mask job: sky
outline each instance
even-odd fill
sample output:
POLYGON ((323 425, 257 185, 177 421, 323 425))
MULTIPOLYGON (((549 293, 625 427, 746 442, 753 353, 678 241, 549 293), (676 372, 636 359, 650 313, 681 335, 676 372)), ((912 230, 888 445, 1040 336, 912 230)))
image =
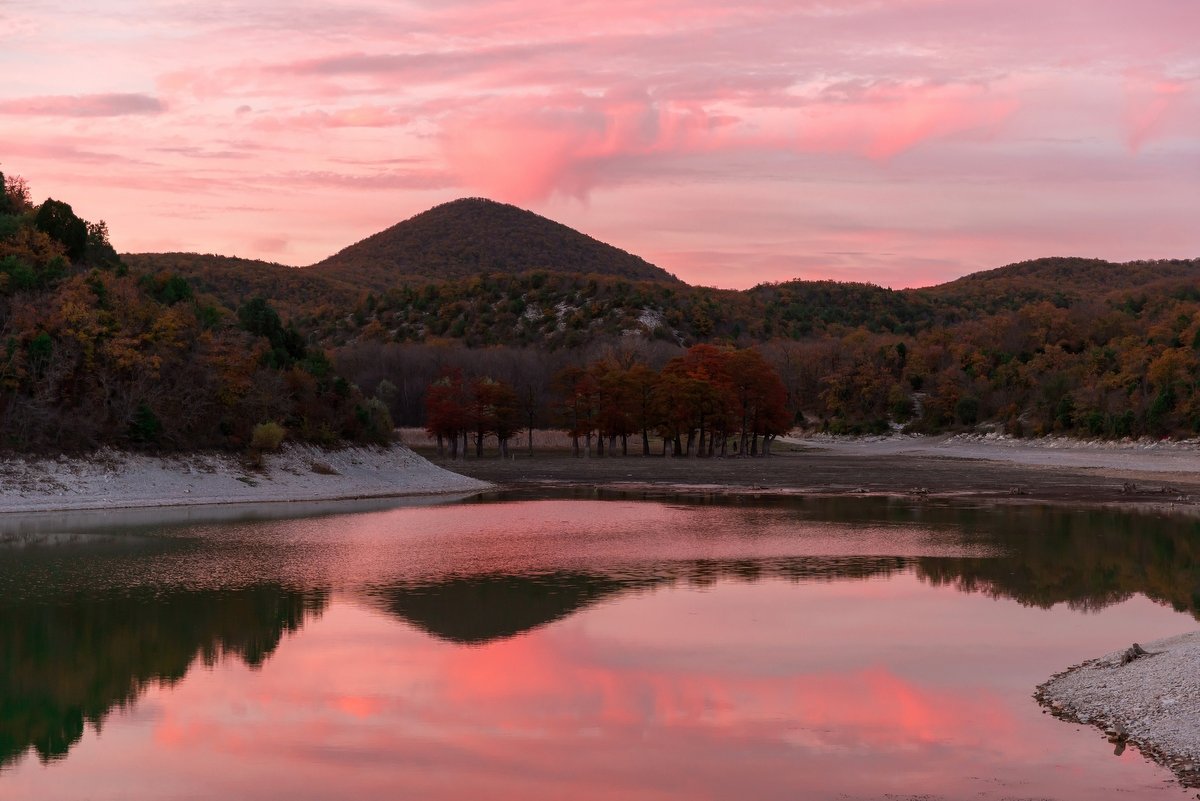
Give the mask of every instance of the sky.
POLYGON ((303 266, 442 201, 477 195, 520 205, 647 258, 691 283, 734 288, 796 278, 864 281, 893 287, 924 286, 1031 257, 1075 255, 1118 260, 1200 257, 1200 3, 1195 0, 605 0, 332 0, 0 2, 0 171, 27 179, 34 199, 63 198, 85 219, 106 219, 117 250, 219 253, 303 266))

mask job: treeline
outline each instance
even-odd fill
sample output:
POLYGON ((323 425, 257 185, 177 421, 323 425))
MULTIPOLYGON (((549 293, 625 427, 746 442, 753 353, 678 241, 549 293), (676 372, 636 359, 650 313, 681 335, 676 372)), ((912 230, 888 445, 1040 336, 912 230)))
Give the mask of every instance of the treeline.
POLYGON ((346 440, 383 442, 391 437, 392 424, 382 403, 365 397, 335 371, 323 348, 313 346, 261 299, 242 304, 235 312, 196 295, 188 281, 168 273, 132 274, 110 246, 105 225, 80 219, 67 203, 51 199, 35 206, 22 179, 0 177, 4 190, 0 199, 0 445, 21 450, 58 451, 90 449, 106 445, 159 449, 248 448, 256 425, 275 423, 294 439, 331 445, 346 440))
POLYGON ((496 438, 501 456, 508 456, 509 442, 523 429, 530 433, 539 417, 548 417, 571 436, 573 455, 615 455, 619 444, 621 455, 629 455, 629 437, 640 436, 641 455, 651 455, 651 434, 662 441, 663 455, 699 456, 768 455, 771 441, 791 428, 795 418, 788 408, 785 389, 777 373, 756 350, 696 345, 656 370, 640 359, 610 355, 583 366, 567 366, 553 375, 550 409, 542 409, 530 382, 520 392, 508 381, 485 375, 465 380, 461 367, 445 368, 429 386, 426 395, 426 429, 436 439, 439 456, 448 450, 452 459, 467 452, 469 439, 473 438, 476 456, 482 456, 486 437, 496 438))
POLYGON ((465 384, 485 377, 509 383, 521 401, 523 428, 559 425, 554 376, 632 348, 653 372, 698 344, 759 352, 785 386, 787 412, 796 423, 838 433, 969 430, 984 426, 1018 435, 1064 434, 1101 437, 1193 436, 1200 428, 1200 261, 1110 262, 1059 257, 1022 263, 925 289, 896 291, 867 284, 794 281, 735 292, 639 278, 657 274, 625 270, 627 276, 562 272, 568 264, 604 268, 600 244, 508 207, 453 205, 403 231, 404 253, 417 253, 429 237, 442 243, 431 258, 456 266, 438 273, 469 277, 419 281, 420 269, 389 280, 379 271, 296 269, 184 254, 157 254, 124 262, 113 253, 104 223, 88 223, 59 200, 33 205, 23 181, 11 179, 0 199, 0 445, 21 448, 83 448, 106 444, 166 448, 246 448, 256 426, 273 421, 294 438, 317 442, 386 439, 387 417, 406 425, 425 425, 427 390, 446 369, 460 369, 465 384), (505 244, 502 258, 481 257, 516 212, 525 235, 539 241, 533 262, 505 244), (453 249, 454 235, 483 209, 490 232, 461 253, 453 249), (549 268, 520 271, 520 266, 554 259, 556 236, 580 251, 549 268))
POLYGON ((1093 437, 1194 436, 1200 429, 1200 299, 1193 288, 1188 294, 1150 296, 1128 305, 1092 300, 1061 308, 1045 301, 905 338, 858 330, 806 341, 773 343, 764 350, 779 367, 792 397, 801 399, 805 414, 817 425, 836 432, 884 431, 894 421, 920 432, 971 429, 983 425, 1018 436, 1036 436, 1054 433, 1093 437))

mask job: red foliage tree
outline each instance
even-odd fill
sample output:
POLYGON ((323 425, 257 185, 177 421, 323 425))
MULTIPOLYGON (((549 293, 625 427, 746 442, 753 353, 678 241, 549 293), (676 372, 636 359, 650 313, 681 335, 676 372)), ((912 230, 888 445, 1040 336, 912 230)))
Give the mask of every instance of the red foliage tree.
POLYGON ((426 430, 436 438, 439 457, 444 454, 445 441, 448 437, 450 444, 450 455, 452 459, 458 459, 460 438, 467 429, 469 420, 468 397, 461 370, 449 369, 443 371, 429 387, 426 397, 426 430))

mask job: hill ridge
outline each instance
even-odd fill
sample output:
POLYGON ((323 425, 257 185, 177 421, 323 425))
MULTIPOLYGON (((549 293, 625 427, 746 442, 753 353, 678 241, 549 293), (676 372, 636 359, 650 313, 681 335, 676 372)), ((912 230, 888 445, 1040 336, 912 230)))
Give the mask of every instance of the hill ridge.
POLYGON ((451 279, 496 272, 514 274, 538 270, 563 273, 594 274, 637 280, 682 283, 678 278, 638 256, 534 212, 486 198, 472 197, 453 200, 430 208, 363 239, 306 268, 345 281, 357 281, 370 288, 383 289, 409 279, 451 279))

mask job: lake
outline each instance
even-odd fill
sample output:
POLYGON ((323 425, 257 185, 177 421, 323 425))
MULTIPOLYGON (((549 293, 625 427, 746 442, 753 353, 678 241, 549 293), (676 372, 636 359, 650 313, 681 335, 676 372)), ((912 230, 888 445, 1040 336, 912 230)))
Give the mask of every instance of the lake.
POLYGON ((1107 651, 1194 629, 1200 604, 1200 526, 1173 517, 1036 507, 971 507, 876 499, 750 500, 579 492, 550 495, 495 494, 423 505, 387 503, 45 515, 0 520, 0 798, 7 799, 868 799, 1000 799, 1193 798, 1132 748, 1117 757, 1099 731, 1044 715, 1031 692, 1054 672, 1107 651))

